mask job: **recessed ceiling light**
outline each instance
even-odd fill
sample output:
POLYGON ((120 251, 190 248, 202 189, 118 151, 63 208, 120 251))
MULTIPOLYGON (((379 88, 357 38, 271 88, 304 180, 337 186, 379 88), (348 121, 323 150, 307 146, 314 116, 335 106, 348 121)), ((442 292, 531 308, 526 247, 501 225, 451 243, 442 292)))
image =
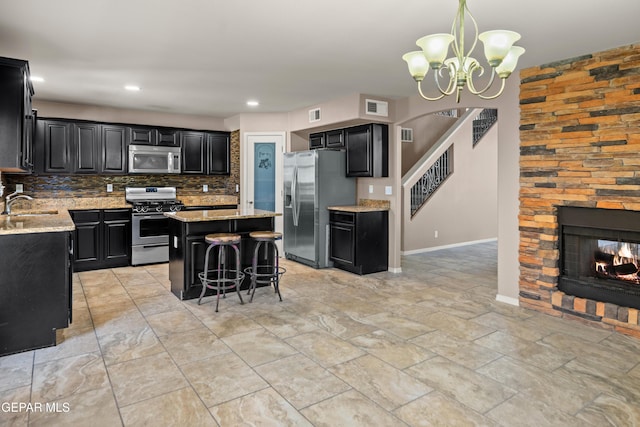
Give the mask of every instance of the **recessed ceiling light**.
POLYGON ((245 104, 250 107, 255 107, 259 106, 259 102, 254 100, 250 100, 245 104))
POLYGON ((129 91, 133 91, 136 92, 141 90, 142 89, 138 86, 134 85, 127 85, 126 84, 125 89, 129 91))
POLYGON ((37 82, 39 83, 44 82, 44 78, 37 76, 30 76, 30 80, 33 82, 37 82))

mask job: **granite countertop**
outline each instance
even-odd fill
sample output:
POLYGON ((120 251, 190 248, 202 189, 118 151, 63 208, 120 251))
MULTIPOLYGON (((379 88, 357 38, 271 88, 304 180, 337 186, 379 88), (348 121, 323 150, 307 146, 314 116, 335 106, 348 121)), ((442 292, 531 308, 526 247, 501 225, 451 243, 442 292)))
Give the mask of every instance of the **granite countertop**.
POLYGON ((182 222, 204 222, 224 220, 262 218, 280 216, 283 214, 274 212, 250 208, 246 209, 237 209, 203 210, 171 212, 165 212, 164 215, 182 222))
POLYGON ((350 206, 330 206, 327 208, 328 210, 348 212, 356 213, 361 212, 387 211, 389 210, 389 207, 379 206, 371 206, 355 205, 350 206))
POLYGON ((43 211, 24 211, 9 215, 0 215, 0 235, 24 234, 35 233, 74 231, 75 227, 70 215, 66 209, 55 211, 56 210, 43 211))

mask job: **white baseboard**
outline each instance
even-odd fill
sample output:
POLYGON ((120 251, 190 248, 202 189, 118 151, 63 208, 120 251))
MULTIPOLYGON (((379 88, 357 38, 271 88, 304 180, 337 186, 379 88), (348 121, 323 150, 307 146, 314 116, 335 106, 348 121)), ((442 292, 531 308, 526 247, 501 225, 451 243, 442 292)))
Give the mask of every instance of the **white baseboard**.
POLYGON ((509 297, 502 295, 498 294, 497 296, 496 294, 496 301, 516 306, 519 306, 519 300, 516 298, 509 297))
POLYGON ((499 240, 496 238, 491 238, 485 239, 480 240, 470 241, 453 244, 434 247, 418 249, 414 250, 406 251, 401 251, 401 255, 411 255, 429 252, 440 250, 471 245, 496 241, 499 240))
POLYGON ((396 274, 402 273, 402 268, 398 267, 399 268, 388 268, 388 272, 396 274))

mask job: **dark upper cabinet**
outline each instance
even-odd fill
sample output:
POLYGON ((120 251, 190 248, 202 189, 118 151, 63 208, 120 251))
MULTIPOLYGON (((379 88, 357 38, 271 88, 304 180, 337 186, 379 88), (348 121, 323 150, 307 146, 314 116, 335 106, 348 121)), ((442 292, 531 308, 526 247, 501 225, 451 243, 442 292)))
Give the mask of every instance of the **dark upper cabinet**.
POLYGON ((99 170, 99 164, 100 158, 99 154, 100 146, 100 125, 89 123, 77 123, 73 125, 73 152, 74 156, 73 167, 73 173, 97 173, 99 170))
POLYGON ((323 132, 321 133, 313 133, 309 135, 309 148, 310 150, 314 149, 323 148, 325 147, 325 133, 323 132))
POLYGON ((71 173, 73 168, 73 148, 72 123, 66 121, 50 120, 40 120, 37 122, 36 139, 36 169, 39 173, 58 174, 71 173))
POLYGON ((109 125, 101 125, 101 162, 100 173, 123 174, 127 172, 127 132, 125 126, 109 125))
POLYGON ((142 145, 174 146, 180 146, 179 132, 177 130, 168 128, 158 128, 146 126, 132 126, 127 129, 129 129, 128 136, 131 144, 142 145))
POLYGON ((230 175, 230 135, 227 133, 209 133, 207 136, 207 173, 211 175, 230 175))
POLYGON ((207 135, 203 132, 198 132, 182 131, 180 136, 182 151, 182 174, 204 174, 206 169, 206 139, 207 135))
POLYGON ((29 79, 29 67, 27 61, 5 58, 0 58, 0 171, 15 173, 31 172, 33 168, 31 155, 34 120, 31 101, 33 93, 33 88, 29 79))
POLYGON ((346 151, 346 158, 347 168, 346 175, 349 177, 388 177, 388 126, 384 124, 379 124, 373 123, 344 129, 344 136, 346 151))
POLYGON ((325 132, 325 144, 326 148, 345 148, 344 135, 344 129, 338 129, 337 130, 333 130, 325 132))

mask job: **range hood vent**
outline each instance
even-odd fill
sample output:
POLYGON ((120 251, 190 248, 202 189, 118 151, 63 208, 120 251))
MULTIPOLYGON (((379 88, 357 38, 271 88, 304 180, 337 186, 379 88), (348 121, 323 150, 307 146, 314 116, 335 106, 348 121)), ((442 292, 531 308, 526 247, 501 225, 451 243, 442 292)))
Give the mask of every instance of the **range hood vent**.
POLYGON ((388 117, 388 102, 376 100, 366 99, 366 114, 371 115, 379 116, 388 117))
POLYGON ((309 110, 309 121, 310 123, 320 121, 321 119, 321 113, 320 108, 315 109, 309 110))

